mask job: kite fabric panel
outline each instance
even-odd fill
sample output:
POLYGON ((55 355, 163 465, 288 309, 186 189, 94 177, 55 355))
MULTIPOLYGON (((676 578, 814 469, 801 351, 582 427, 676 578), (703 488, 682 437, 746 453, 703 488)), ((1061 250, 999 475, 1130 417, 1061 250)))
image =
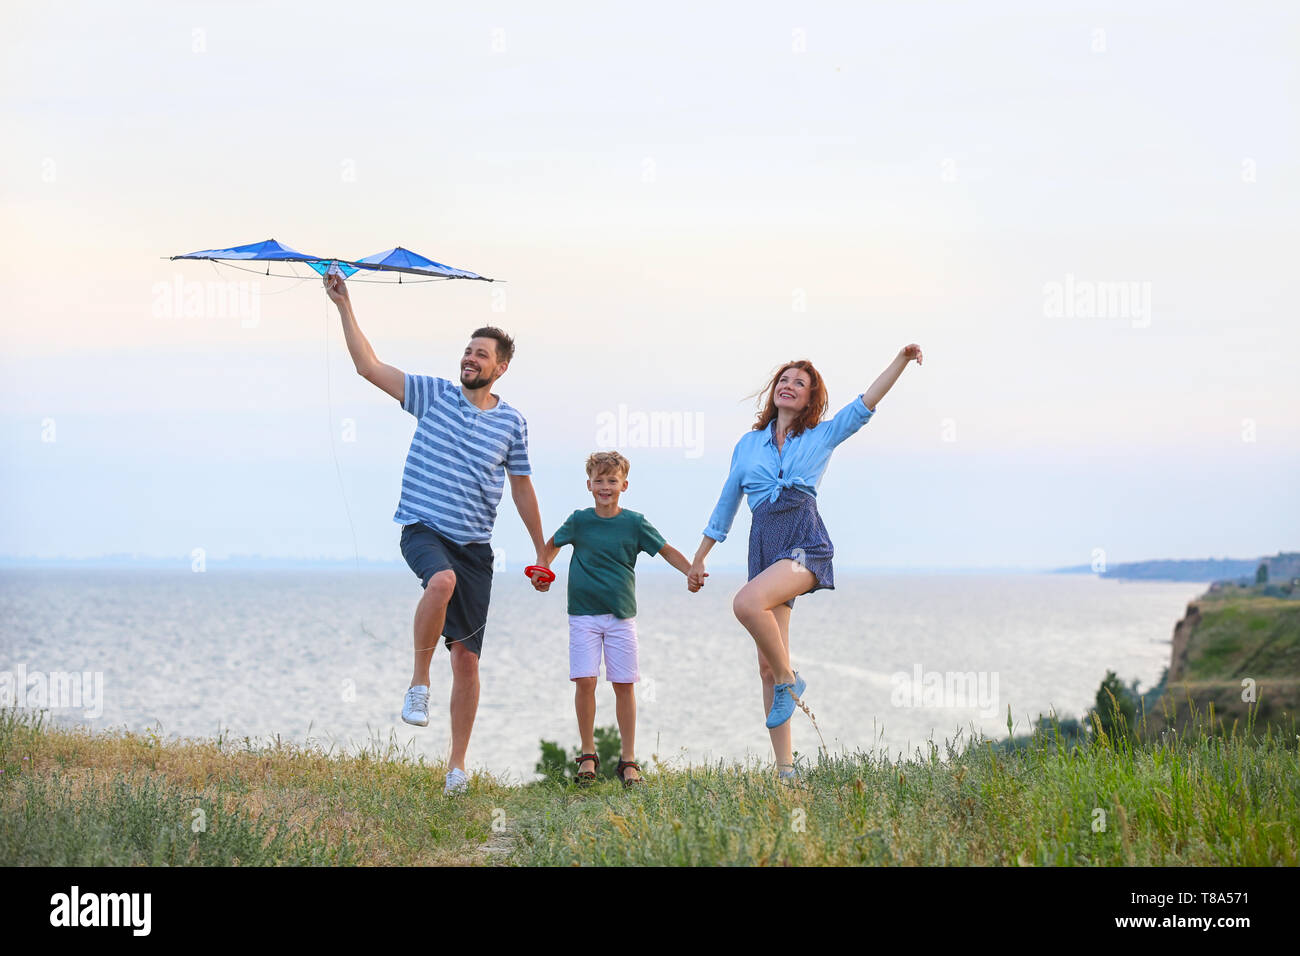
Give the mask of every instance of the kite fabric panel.
POLYGON ((345 278, 351 276, 359 270, 352 266, 337 260, 324 260, 320 261, 312 261, 307 263, 314 271, 323 276, 330 274, 342 274, 345 278))
POLYGON ((170 257, 174 259, 266 260, 279 261, 299 261, 303 262, 322 261, 321 257, 305 254, 289 247, 273 239, 224 249, 211 249, 170 257))
POLYGON ((441 264, 400 246, 347 263, 361 268, 382 271, 393 271, 424 275, 440 276, 450 278, 483 279, 480 275, 441 264))

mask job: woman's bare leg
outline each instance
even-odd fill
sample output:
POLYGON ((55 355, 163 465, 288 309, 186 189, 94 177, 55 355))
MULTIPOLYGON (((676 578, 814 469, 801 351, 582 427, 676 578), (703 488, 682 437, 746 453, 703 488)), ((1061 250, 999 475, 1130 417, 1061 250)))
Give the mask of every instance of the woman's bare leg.
POLYGON ((814 586, 816 579, 811 571, 790 559, 783 559, 776 562, 742 587, 733 600, 733 610, 737 618, 749 632, 755 643, 760 657, 766 661, 777 683, 790 683, 794 680, 789 660, 788 648, 773 610, 788 600, 806 592, 814 586))
MULTIPOLYGON (((791 610, 784 602, 808 591, 815 583, 815 576, 805 567, 789 559, 782 559, 763 571, 740 590, 733 601, 733 611, 754 639, 759 659, 765 714, 771 711, 777 683, 791 683, 794 677, 789 658, 789 625, 791 610)), ((793 765, 791 723, 787 721, 780 726, 769 730, 778 769, 788 771, 793 765)))
MULTIPOLYGON (((791 720, 769 731, 778 770, 787 771, 793 769, 791 720)), ((775 678, 772 669, 768 667, 760 652, 759 657, 759 666, 762 683, 765 716, 771 709, 774 697, 775 678)), ((782 640, 787 656, 789 652, 789 625, 792 609, 782 603, 772 610, 780 630, 782 640)))

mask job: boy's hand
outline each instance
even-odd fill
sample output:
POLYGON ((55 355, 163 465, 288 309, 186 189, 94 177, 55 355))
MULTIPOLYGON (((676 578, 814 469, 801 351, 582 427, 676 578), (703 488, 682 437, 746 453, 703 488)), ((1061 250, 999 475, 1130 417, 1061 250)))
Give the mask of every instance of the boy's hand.
POLYGON ((708 575, 703 561, 696 561, 691 567, 687 577, 688 590, 692 592, 697 592, 704 586, 704 580, 708 575))
POLYGON ((540 571, 536 571, 529 575, 535 589, 540 592, 545 592, 549 590, 552 581, 547 579, 540 571))

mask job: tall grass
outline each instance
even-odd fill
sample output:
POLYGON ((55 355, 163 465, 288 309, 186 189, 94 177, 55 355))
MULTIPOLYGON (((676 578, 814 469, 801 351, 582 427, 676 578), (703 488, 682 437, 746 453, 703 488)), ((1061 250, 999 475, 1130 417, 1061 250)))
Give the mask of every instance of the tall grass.
POLYGON ((1216 726, 1210 712, 1153 739, 1098 725, 1086 741, 1071 747, 1051 724, 1010 753, 979 737, 932 743, 905 759, 865 753, 819 756, 793 788, 778 781, 769 766, 721 764, 680 769, 650 763, 645 786, 626 790, 613 781, 582 790, 548 781, 511 788, 476 774, 466 795, 442 796, 443 766, 415 759, 389 741, 352 754, 252 741, 164 741, 151 734, 97 734, 52 727, 27 713, 0 710, 0 864, 477 864, 568 865, 1297 865, 1300 842, 1300 786, 1294 729, 1216 726), (202 810, 207 829, 194 831, 195 810, 202 810))
POLYGON ((492 834, 488 823, 498 787, 491 779, 475 776, 475 792, 460 804, 442 795, 445 767, 415 759, 393 742, 373 741, 355 754, 335 754, 315 745, 296 747, 274 740, 165 741, 151 733, 90 734, 83 730, 50 726, 37 713, 0 709, 0 865, 175 865, 432 864, 479 861, 481 848, 492 834))
POLYGON ((19 812, 7 814, 0 828, 0 858, 8 863, 70 866, 133 865, 212 865, 345 864, 355 862, 355 851, 346 838, 334 845, 313 839, 310 831, 291 826, 285 815, 255 817, 239 806, 231 806, 221 785, 205 793, 195 793, 155 774, 120 774, 107 781, 86 781, 57 772, 46 778, 25 777, 18 785, 19 812))
POLYGON ((986 739, 931 745, 903 762, 867 754, 822 756, 796 787, 783 786, 766 768, 723 766, 650 774, 647 787, 625 794, 611 787, 587 800, 548 801, 548 812, 530 815, 519 833, 517 862, 531 864, 778 865, 1296 865, 1300 832, 1300 784, 1294 735, 1211 734, 1212 715, 1207 714, 1188 731, 1142 745, 1126 734, 1099 734, 1088 745, 1069 747, 1054 728, 1034 735, 1029 746, 1007 754, 986 739))

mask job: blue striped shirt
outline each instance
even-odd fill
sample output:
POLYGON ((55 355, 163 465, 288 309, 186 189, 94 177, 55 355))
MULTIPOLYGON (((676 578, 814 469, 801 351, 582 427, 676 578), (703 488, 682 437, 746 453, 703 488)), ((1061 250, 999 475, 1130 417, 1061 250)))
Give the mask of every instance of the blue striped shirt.
POLYGON ((406 374, 402 407, 419 420, 405 463, 400 499, 394 520, 406 526, 419 520, 458 544, 490 541, 498 504, 502 496, 506 475, 531 475, 527 451, 527 424, 521 413, 501 399, 493 409, 481 410, 467 400, 458 384, 443 378, 406 374))
POLYGON ((703 533, 718 543, 724 541, 734 521, 742 494, 748 495, 748 503, 751 511, 764 500, 775 501, 785 487, 793 487, 815 496, 834 448, 861 428, 876 411, 867 408, 861 394, 829 420, 820 422, 797 436, 787 436, 780 452, 775 445, 776 420, 764 431, 752 430, 741 437, 734 448, 729 473, 718 502, 703 533))

